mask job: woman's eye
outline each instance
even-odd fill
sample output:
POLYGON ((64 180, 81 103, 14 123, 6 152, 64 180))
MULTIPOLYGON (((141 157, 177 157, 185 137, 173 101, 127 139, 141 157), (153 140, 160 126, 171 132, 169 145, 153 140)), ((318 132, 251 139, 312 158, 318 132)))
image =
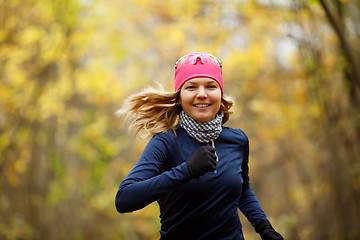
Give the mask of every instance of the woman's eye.
POLYGON ((191 89, 195 89, 195 87, 193 86, 187 86, 186 89, 191 90, 191 89))
POLYGON ((211 89, 216 89, 218 87, 215 85, 209 85, 208 88, 211 89))

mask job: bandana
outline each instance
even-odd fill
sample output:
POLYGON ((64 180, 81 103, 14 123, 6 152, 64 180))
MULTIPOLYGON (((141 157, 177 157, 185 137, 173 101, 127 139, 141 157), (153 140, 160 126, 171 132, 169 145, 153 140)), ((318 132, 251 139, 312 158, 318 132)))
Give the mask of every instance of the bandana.
POLYGON ((205 77, 213 79, 218 82, 218 83, 223 93, 224 84, 222 74, 222 64, 220 60, 216 57, 208 53, 204 53, 197 52, 191 53, 186 55, 182 57, 176 62, 175 67, 175 91, 178 91, 185 82, 193 78, 200 77, 205 77))
POLYGON ((180 114, 179 123, 182 128, 184 128, 189 135, 200 142, 205 143, 209 142, 216 139, 220 134, 222 130, 222 123, 223 113, 218 113, 214 119, 210 121, 204 122, 199 122, 195 120, 189 116, 183 111, 180 114))

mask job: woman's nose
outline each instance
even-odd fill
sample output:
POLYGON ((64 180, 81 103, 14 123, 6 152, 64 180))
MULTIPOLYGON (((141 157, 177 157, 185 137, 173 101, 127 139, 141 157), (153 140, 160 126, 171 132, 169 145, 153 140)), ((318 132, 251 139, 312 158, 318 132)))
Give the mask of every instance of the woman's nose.
POLYGON ((204 87, 200 87, 198 88, 197 97, 200 98, 206 98, 207 96, 206 89, 204 87))

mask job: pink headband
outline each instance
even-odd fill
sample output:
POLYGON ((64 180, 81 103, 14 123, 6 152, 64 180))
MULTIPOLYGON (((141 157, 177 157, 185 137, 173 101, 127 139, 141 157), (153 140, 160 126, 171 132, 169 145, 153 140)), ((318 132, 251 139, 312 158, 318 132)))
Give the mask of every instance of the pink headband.
POLYGON ((194 52, 196 53, 191 53, 186 55, 182 57, 176 62, 175 67, 175 91, 179 90, 185 82, 193 78, 200 77, 207 77, 213 79, 218 82, 222 92, 224 86, 222 74, 222 65, 220 60, 216 57, 210 54, 206 53, 194 52))

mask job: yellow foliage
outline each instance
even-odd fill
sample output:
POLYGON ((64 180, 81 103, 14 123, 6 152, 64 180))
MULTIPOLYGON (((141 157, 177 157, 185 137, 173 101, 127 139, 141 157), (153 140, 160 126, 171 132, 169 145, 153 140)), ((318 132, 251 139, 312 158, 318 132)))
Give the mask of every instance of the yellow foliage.
MULTIPOLYGON (((31 239, 38 237, 59 239, 80 238, 113 239, 137 235, 142 239, 159 239, 158 209, 155 203, 133 214, 117 216, 112 202, 119 183, 131 169, 149 139, 132 139, 120 125, 114 114, 128 95, 159 81, 169 90, 173 90, 174 64, 178 57, 193 51, 211 52, 222 59, 226 93, 235 99, 235 112, 226 126, 242 128, 250 138, 251 177, 260 199, 266 199, 267 212, 288 236, 298 239, 316 239, 315 223, 349 219, 358 221, 349 210, 345 219, 338 215, 330 220, 321 218, 321 211, 313 213, 321 199, 338 199, 338 206, 358 209, 349 197, 336 198, 338 185, 332 183, 331 177, 342 180, 341 191, 353 196, 360 187, 356 161, 359 155, 356 123, 359 109, 351 103, 348 65, 339 46, 338 36, 331 30, 319 1, 288 5, 275 1, 184 1, 180 0, 160 1, 151 0, 85 1, 10 0, 0 2, 0 168, 1 196, 7 196, 11 204, 2 210, 0 218, 0 239, 31 239), (287 39, 292 51, 282 45, 281 39, 287 39), (340 170, 352 173, 347 179, 340 170)), ((359 23, 348 9, 357 7, 354 0, 341 0, 346 27, 355 26, 359 23)), ((356 50, 356 35, 349 28, 344 36, 349 45, 356 50)), ((322 208, 331 210, 332 204, 323 204, 322 208)), ((257 237, 249 227, 252 232, 247 235, 249 239, 257 237)), ((330 10, 337 10, 334 4, 330 10)))
POLYGON ((11 187, 15 187, 15 188, 19 186, 19 178, 17 174, 18 174, 14 168, 14 166, 9 166, 8 171, 6 173, 7 180, 11 187))

